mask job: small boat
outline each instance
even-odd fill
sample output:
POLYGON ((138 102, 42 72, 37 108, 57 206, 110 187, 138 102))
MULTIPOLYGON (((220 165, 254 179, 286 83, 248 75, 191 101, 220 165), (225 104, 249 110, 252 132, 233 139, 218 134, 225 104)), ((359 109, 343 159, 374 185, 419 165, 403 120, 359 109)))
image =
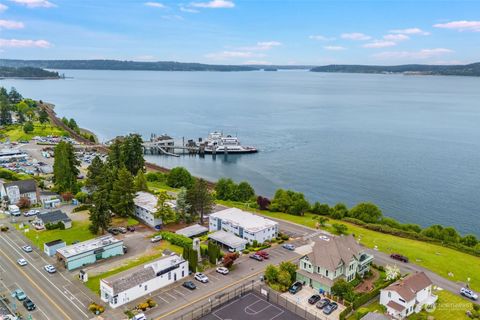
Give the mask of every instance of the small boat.
POLYGON ((258 151, 255 147, 249 146, 242 146, 238 138, 230 135, 225 136, 221 133, 216 131, 209 134, 205 142, 205 153, 209 154, 214 153, 220 154, 225 153, 239 154, 250 153, 255 153, 258 151))

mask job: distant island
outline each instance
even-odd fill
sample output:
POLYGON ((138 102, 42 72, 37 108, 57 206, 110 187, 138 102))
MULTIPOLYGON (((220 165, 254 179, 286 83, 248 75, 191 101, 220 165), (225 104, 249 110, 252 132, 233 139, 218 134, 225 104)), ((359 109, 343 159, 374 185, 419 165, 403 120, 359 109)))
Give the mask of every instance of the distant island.
POLYGON ((35 79, 58 79, 62 77, 57 72, 49 71, 39 68, 35 67, 10 67, 0 66, 0 78, 12 78, 35 79))
POLYGON ((428 65, 412 64, 408 65, 386 66, 364 65, 331 65, 315 67, 310 70, 313 72, 349 73, 369 73, 382 74, 399 73, 409 75, 439 75, 462 76, 480 76, 480 63, 471 63, 473 64, 461 65, 428 65))

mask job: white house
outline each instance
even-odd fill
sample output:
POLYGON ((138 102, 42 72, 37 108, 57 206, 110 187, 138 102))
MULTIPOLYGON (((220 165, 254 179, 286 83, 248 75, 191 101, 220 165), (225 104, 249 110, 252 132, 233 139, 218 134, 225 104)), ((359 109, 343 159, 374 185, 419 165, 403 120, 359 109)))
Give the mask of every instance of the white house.
POLYGON ((20 198, 25 197, 29 199, 32 205, 38 204, 39 200, 39 195, 37 189, 37 183, 33 178, 28 180, 22 180, 4 183, 0 186, 0 193, 3 199, 8 199, 9 203, 16 205, 20 199, 20 198))
POLYGON ((278 223, 276 222, 248 212, 235 208, 230 208, 210 214, 209 219, 209 230, 213 232, 222 230, 233 234, 241 238, 246 240, 251 244, 256 240, 259 244, 278 236, 278 223))
POLYGON ((101 280, 100 285, 101 297, 102 301, 107 302, 113 309, 139 298, 188 276, 188 262, 178 255, 165 256, 148 264, 142 265, 130 270, 125 271, 110 277, 101 280))
POLYGON ((135 216, 150 226, 153 227, 163 224, 161 218, 155 218, 155 214, 157 210, 156 208, 158 200, 156 196, 150 193, 141 191, 139 193, 138 191, 134 200, 135 206, 135 216))
POLYGON ((382 290, 380 294, 380 304, 386 307, 388 314, 396 319, 404 319, 413 313, 418 313, 425 307, 430 307, 434 305, 438 297, 432 293, 432 282, 424 272, 419 272, 408 275, 408 276, 399 280, 382 290))

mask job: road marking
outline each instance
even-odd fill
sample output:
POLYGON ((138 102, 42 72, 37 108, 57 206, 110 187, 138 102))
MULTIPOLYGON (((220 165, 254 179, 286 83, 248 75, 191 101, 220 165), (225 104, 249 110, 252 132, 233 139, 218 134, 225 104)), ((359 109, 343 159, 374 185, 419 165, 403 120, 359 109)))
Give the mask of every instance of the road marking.
POLYGON ((176 297, 172 295, 167 292, 164 293, 173 299, 176 300, 177 300, 177 297, 176 297))
POLYGON ((15 262, 7 255, 6 255, 4 251, 0 248, 0 254, 1 254, 8 260, 22 273, 24 277, 38 289, 52 304, 53 305, 64 315, 66 319, 70 319, 72 320, 58 304, 53 300, 51 298, 28 274, 23 270, 17 266, 15 262))
POLYGON ((166 302, 168 305, 169 301, 168 301, 159 295, 160 296, 156 296, 166 302))
POLYGON ((177 292, 175 293, 182 295, 180 296, 184 296, 186 295, 181 292, 176 290, 177 289, 172 289, 172 291, 177 292))

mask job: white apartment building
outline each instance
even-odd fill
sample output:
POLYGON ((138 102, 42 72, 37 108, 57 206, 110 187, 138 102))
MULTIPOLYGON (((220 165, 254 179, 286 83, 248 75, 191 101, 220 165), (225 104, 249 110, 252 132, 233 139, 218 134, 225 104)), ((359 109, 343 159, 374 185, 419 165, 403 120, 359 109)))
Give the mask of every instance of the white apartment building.
POLYGON ((135 206, 135 216, 151 227, 163 224, 161 218, 155 218, 155 214, 157 210, 156 208, 158 200, 156 196, 150 193, 141 191, 139 193, 138 191, 134 200, 135 206))

